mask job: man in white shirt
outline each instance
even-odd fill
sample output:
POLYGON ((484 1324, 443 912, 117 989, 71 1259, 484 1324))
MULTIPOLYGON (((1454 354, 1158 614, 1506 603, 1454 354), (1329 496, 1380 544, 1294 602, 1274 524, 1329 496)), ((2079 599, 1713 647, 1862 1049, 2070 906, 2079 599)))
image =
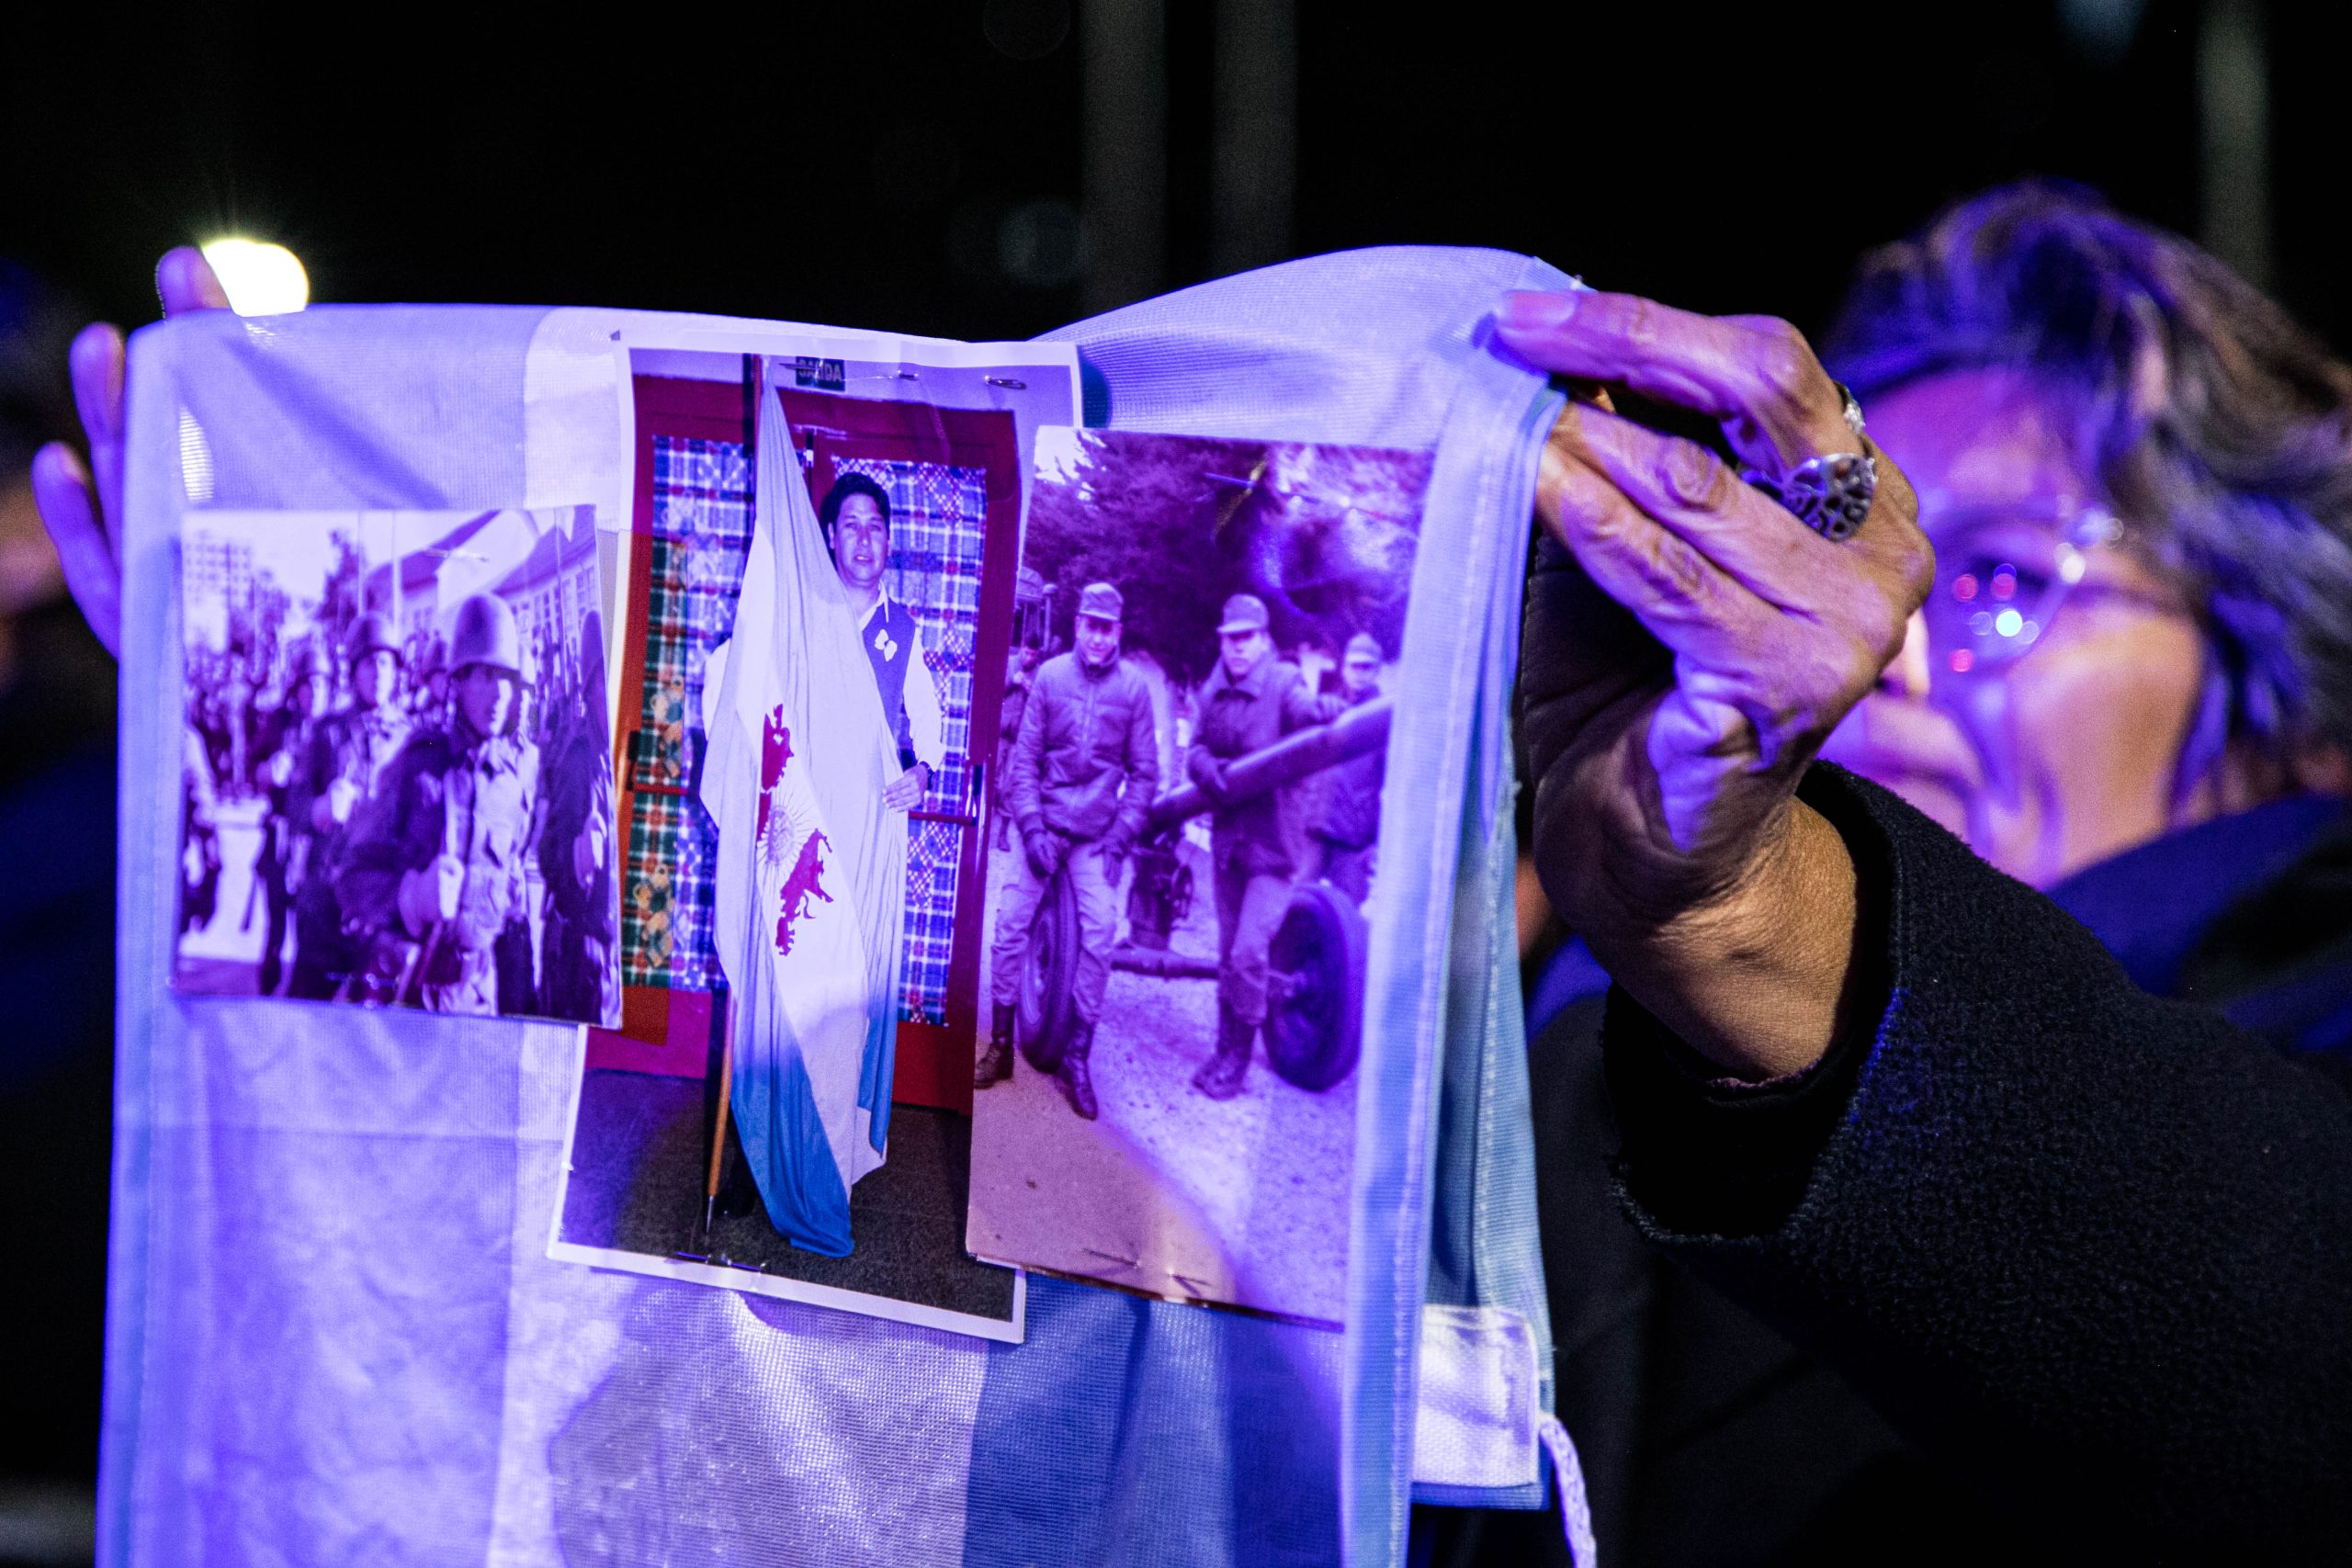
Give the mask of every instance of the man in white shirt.
POLYGON ((887 491, 870 477, 854 472, 839 476, 817 509, 838 573, 852 597, 861 641, 873 668, 884 710, 897 741, 902 773, 884 788, 883 800, 887 808, 908 811, 919 804, 944 756, 942 708, 933 677, 922 652, 920 625, 910 609, 892 599, 883 584, 888 562, 890 505, 887 491))

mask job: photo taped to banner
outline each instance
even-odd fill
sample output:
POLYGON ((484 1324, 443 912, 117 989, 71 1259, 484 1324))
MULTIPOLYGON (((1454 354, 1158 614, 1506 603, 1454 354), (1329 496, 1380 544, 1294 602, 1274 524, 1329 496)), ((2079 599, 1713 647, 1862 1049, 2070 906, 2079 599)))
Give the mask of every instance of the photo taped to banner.
POLYGON ((969 1243, 977 1254, 1147 1292, 1335 1325, 1342 1318, 1367 919, 1376 901, 1385 748, 1430 457, 1420 453, 1067 429, 1040 433, 1021 572, 1036 607, 1021 620, 1005 677, 1014 696, 989 839, 987 1017, 978 1063, 969 1243))
POLYGON ((587 1034, 554 1255, 824 1303, 1001 1338, 1020 1337, 1020 1273, 966 1254, 974 1020, 979 1012, 981 833, 1003 689, 975 672, 1003 666, 1014 620, 1022 502, 1035 430, 1077 412, 1076 358, 1067 347, 752 334, 703 333, 628 344, 636 428, 637 505, 628 552, 620 742, 622 1023, 587 1034))
POLYGON ((174 985, 182 994, 262 997, 605 1024, 620 1021, 618 877, 599 554, 592 508, 526 511, 328 513, 193 512, 185 522, 181 555, 185 677, 181 879, 174 985))

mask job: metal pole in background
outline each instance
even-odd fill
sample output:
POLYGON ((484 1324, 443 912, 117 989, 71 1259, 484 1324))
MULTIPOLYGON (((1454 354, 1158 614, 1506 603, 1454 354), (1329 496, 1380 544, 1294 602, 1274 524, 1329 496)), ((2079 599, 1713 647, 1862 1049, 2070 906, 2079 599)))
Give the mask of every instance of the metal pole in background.
POLYGON ((2260 0, 2208 0, 2198 39, 2197 64, 2201 149, 2202 243, 2255 288, 2268 288, 2271 271, 2271 222, 2269 206, 2267 63, 2266 30, 2260 0))
POLYGON ((1218 276, 1279 261, 1289 255, 1295 185, 1297 51, 1295 0, 1217 0, 1215 13, 1210 272, 1218 276))
POLYGON ((1080 304, 1084 314, 1095 314, 1156 293, 1163 287, 1165 264, 1166 133, 1165 19, 1163 0, 1084 0, 1079 14, 1084 137, 1082 203, 1089 253, 1080 304))

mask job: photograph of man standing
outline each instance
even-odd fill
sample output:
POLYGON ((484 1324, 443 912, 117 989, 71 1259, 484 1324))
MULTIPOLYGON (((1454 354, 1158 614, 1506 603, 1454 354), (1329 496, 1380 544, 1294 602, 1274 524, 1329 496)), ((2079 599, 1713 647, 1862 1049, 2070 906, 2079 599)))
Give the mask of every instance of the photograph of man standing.
POLYGON ((1071 1026, 1057 1071, 1061 1090, 1079 1117, 1092 1121, 1099 1113, 1088 1063, 1108 980, 1119 879, 1159 784, 1158 752, 1149 690, 1144 677, 1121 659, 1124 600, 1116 586, 1099 581, 1083 587, 1075 621, 1075 647, 1040 667, 1023 709, 1006 776, 1006 803, 1024 849, 1001 893, 994 947, 991 1036, 975 1069, 975 1087, 984 1089, 1012 1077, 1016 1003, 1037 908, 1057 869, 1069 880, 1077 899, 1080 921, 1071 1026))
POLYGON ((1285 787, 1235 799, 1226 782, 1226 763, 1271 745, 1295 730, 1334 717, 1345 708, 1341 697, 1314 695, 1296 664, 1277 658, 1270 633, 1269 610, 1261 598, 1245 592, 1227 599, 1218 627, 1221 659, 1201 692, 1199 729, 1187 760, 1187 774, 1215 806, 1210 834, 1219 951, 1217 1040, 1213 1056, 1192 1077, 1193 1088, 1213 1100, 1228 1100, 1241 1090, 1268 1003, 1269 951, 1306 856, 1295 791, 1285 787))
POLYGON ((888 809, 907 811, 918 806, 944 756, 941 700, 922 645, 920 625, 911 610, 890 596, 884 582, 889 557, 890 502, 881 484, 865 475, 851 471, 836 479, 819 508, 819 519, 842 585, 849 591, 861 642, 872 665, 884 712, 897 742, 902 773, 884 787, 883 802, 888 809))

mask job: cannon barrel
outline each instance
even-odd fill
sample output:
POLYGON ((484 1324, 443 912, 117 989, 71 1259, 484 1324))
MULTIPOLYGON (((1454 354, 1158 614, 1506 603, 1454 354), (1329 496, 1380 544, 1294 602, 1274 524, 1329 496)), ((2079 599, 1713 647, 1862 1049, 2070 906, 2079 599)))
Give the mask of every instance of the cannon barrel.
MULTIPOLYGON (((1295 784, 1314 773, 1385 747, 1393 714, 1393 701, 1384 695, 1352 707, 1330 722, 1298 730, 1270 746, 1226 762, 1228 802, 1243 801, 1295 784)), ((1155 799, 1147 815, 1144 830, 1150 835, 1168 831, 1190 818, 1213 809, 1215 805, 1197 785, 1189 783, 1155 799)))

